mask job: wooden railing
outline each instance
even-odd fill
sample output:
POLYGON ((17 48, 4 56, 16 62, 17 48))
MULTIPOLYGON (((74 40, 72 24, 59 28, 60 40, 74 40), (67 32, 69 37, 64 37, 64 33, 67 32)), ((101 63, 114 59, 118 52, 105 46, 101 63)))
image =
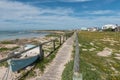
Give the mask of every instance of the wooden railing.
MULTIPOLYGON (((51 40, 43 43, 39 43, 39 44, 33 47, 26 50, 22 51, 18 53, 7 57, 0 60, 0 63, 4 62, 10 59, 20 55, 35 48, 38 47, 39 47, 40 59, 43 59, 44 58, 43 45, 44 45, 50 42, 53 42, 53 51, 51 52, 54 52, 55 51, 57 47, 56 47, 55 43, 57 39, 53 39, 55 40, 51 40)), ((66 39, 72 35, 72 31, 71 33, 67 33, 63 35, 60 35, 59 38, 59 46, 66 40, 68 40, 66 39)), ((48 57, 50 54, 47 56, 48 57)))
POLYGON ((80 55, 79 50, 79 48, 78 35, 76 31, 75 36, 75 54, 74 61, 73 74, 73 80, 82 80, 82 74, 80 72, 80 57, 79 53, 80 55))

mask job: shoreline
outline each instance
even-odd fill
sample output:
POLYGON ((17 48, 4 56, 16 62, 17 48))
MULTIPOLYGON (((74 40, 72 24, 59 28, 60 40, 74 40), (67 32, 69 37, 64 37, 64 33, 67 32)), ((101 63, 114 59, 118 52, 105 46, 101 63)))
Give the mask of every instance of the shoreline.
MULTIPOLYGON (((5 37, 1 39, 0 38, 0 42, 5 40, 5 41, 9 40, 22 39, 27 39, 25 38, 29 39, 39 37, 43 37, 47 35, 49 35, 49 33, 43 34, 38 33, 31 35, 30 33, 30 36, 25 35, 25 36, 20 35, 18 36, 19 35, 13 36, 8 36, 8 38, 5 38, 5 37), (37 35, 37 36, 36 37, 36 35, 37 35)), ((6 35, 6 37, 7 37, 7 36, 6 35)))
POLYGON ((63 30, 0 31, 1 35, 0 35, 1 39, 0 40, 0 42, 4 40, 15 40, 15 39, 34 38, 34 37, 45 36, 50 34, 62 34, 69 31, 63 30), (6 37, 3 37, 3 36, 6 36, 6 37), (3 35, 4 33, 5 35, 3 35), (2 32, 2 33, 1 33, 2 32), (30 36, 30 37, 29 37, 30 36), (7 37, 7 38, 6 38, 7 37), (12 38, 12 39, 11 38, 12 38))

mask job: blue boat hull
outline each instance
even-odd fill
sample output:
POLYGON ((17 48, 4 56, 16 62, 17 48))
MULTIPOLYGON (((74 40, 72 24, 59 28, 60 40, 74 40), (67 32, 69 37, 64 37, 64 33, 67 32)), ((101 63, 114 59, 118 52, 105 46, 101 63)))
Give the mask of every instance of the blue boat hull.
POLYGON ((13 72, 20 70, 24 68, 33 63, 37 60, 39 56, 37 55, 35 56, 29 57, 21 59, 11 59, 9 62, 10 67, 13 72))

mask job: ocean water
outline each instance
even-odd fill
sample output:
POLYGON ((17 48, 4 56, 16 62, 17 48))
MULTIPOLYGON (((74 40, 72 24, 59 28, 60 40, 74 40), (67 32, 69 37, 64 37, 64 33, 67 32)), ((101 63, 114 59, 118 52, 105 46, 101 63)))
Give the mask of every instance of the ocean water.
POLYGON ((0 31, 0 41, 5 40, 10 40, 17 39, 26 38, 39 37, 47 35, 49 33, 40 33, 29 31, 0 31))

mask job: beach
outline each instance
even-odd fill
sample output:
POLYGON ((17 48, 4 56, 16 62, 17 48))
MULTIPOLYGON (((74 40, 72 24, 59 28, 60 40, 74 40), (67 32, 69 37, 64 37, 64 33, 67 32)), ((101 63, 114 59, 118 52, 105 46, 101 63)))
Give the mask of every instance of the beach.
MULTIPOLYGON (((0 51, 1 49, 0 55, 0 59, 2 59, 8 56, 10 52, 18 50, 19 52, 20 48, 21 48, 25 46, 26 45, 30 45, 28 44, 32 45, 36 45, 40 43, 46 42, 52 40, 56 38, 55 36, 47 36, 49 37, 45 36, 41 36, 37 37, 25 38, 19 39, 5 40, 0 42, 0 51)), ((26 55, 29 56, 33 56, 37 54, 39 54, 39 48, 37 48, 39 47, 35 48, 29 51, 22 55, 23 57, 23 59, 26 55)), ((2 66, 0 64, 0 71, 1 71, 0 75, 0 79, 2 79, 8 67, 2 66)), ((45 56, 48 55, 48 52, 45 51, 50 51, 50 47, 54 44, 53 43, 50 43, 46 44, 44 47, 43 45, 45 52, 45 56)))

